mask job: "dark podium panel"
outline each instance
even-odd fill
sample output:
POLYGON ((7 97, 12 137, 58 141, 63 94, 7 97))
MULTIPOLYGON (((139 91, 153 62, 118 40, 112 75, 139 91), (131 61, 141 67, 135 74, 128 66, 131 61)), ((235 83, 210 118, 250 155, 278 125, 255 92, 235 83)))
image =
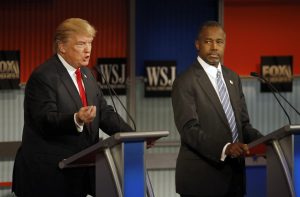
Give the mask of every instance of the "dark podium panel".
POLYGON ((150 181, 147 175, 144 152, 146 148, 146 142, 148 141, 152 142, 158 139, 169 135, 169 131, 155 131, 151 132, 126 132, 118 133, 70 157, 59 162, 59 166, 61 169, 73 167, 80 167, 95 166, 96 188, 96 197, 145 197, 146 195, 150 197, 154 196, 150 181))
POLYGON ((267 161, 267 193, 268 197, 300 197, 300 125, 287 125, 247 145, 252 148, 258 145, 263 144, 267 145, 266 153, 267 161))

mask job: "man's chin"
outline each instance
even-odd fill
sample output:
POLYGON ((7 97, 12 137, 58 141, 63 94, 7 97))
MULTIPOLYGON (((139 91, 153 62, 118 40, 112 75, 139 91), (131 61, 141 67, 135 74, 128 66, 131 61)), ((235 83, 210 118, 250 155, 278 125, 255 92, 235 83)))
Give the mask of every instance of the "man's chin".
POLYGON ((80 65, 84 67, 88 66, 89 62, 84 62, 80 65))
POLYGON ((210 65, 218 66, 217 65, 219 64, 220 60, 217 58, 210 58, 212 59, 208 59, 210 65))
POLYGON ((218 66, 219 62, 220 61, 209 61, 208 64, 214 66, 218 66))

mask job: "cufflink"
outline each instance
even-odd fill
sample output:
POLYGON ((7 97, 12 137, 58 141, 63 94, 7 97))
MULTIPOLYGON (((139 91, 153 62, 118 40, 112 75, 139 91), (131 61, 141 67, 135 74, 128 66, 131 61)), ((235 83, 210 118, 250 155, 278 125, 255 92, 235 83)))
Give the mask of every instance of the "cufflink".
POLYGON ((229 80, 230 84, 233 85, 233 81, 231 80, 229 80))

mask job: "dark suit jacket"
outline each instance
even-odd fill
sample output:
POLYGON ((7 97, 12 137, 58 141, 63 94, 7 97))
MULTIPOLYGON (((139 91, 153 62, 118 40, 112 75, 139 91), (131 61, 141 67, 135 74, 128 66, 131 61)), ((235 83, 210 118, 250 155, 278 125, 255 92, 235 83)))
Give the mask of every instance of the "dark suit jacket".
MULTIPOLYGON (((195 61, 188 70, 175 79, 173 86, 172 100, 175 122, 181 138, 181 145, 176 166, 176 191, 181 194, 210 196, 223 195, 228 191, 229 187, 233 182, 244 189, 244 159, 234 159, 226 158, 225 162, 220 161, 222 150, 226 143, 232 142, 232 137, 230 128, 218 96, 207 75, 198 61, 195 61)), ((239 136, 239 142, 247 143, 262 136, 261 134, 250 125, 247 109, 240 79, 238 75, 222 65, 222 71, 227 87, 234 112, 239 136)))
POLYGON ((85 125, 82 134, 77 131, 74 121, 74 113, 78 111, 83 106, 78 92, 70 76, 58 57, 55 55, 36 69, 32 74, 26 85, 24 105, 24 124, 22 142, 21 148, 18 151, 15 161, 13 179, 13 191, 19 196, 53 196, 86 196, 87 190, 86 185, 93 185, 95 180, 90 180, 88 169, 81 168, 61 170, 57 167, 59 161, 72 155, 98 142, 99 138, 99 128, 110 135, 120 131, 132 131, 132 130, 115 112, 112 107, 107 104, 103 96, 102 91, 98 88, 97 83, 89 69, 85 67, 81 68, 87 99, 88 105, 95 105, 97 109, 96 117, 92 123, 85 125))

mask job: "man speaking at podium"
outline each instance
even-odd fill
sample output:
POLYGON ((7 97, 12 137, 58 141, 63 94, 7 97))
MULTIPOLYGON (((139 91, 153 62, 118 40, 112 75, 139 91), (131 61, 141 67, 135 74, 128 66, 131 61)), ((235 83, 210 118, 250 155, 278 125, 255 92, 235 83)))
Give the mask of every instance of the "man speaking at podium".
POLYGON ((181 138, 181 145, 176 166, 176 191, 183 197, 204 197, 213 196, 240 197, 244 196, 245 190, 245 164, 244 157, 249 151, 246 144, 263 136, 250 125, 244 95, 242 91, 241 81, 238 75, 221 64, 223 57, 225 46, 225 33, 222 27, 219 23, 213 21, 209 21, 202 26, 199 31, 195 43, 198 54, 197 60, 190 66, 188 70, 175 79, 173 86, 172 100, 175 122, 181 138))
POLYGON ((58 165, 59 161, 72 155, 98 142, 99 138, 99 128, 110 135, 120 131, 133 131, 106 102, 91 72, 87 67, 90 59, 92 44, 96 31, 87 21, 77 18, 71 18, 62 22, 56 29, 54 40, 54 45, 56 54, 36 69, 31 75, 27 83, 25 91, 24 110, 24 123, 22 144, 16 156, 13 175, 13 191, 19 197, 84 197, 88 194, 95 195, 95 187, 94 168, 78 168, 59 170, 58 165))

